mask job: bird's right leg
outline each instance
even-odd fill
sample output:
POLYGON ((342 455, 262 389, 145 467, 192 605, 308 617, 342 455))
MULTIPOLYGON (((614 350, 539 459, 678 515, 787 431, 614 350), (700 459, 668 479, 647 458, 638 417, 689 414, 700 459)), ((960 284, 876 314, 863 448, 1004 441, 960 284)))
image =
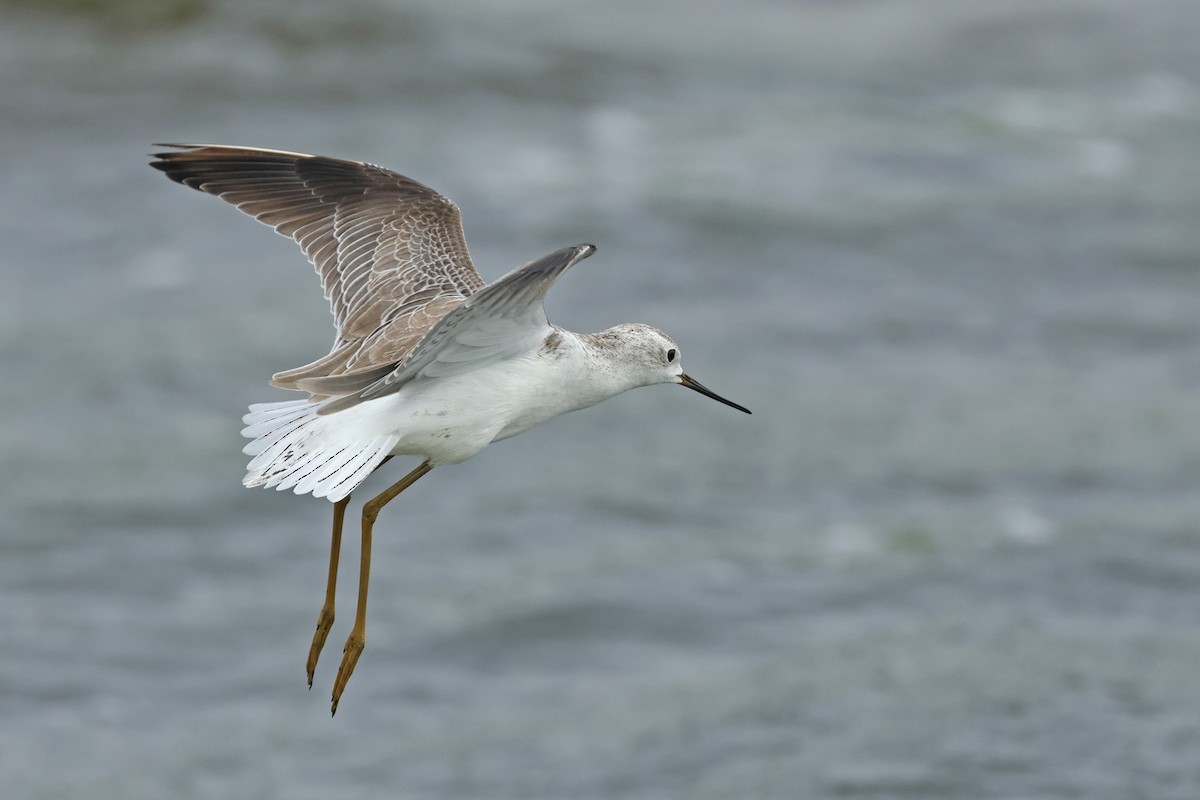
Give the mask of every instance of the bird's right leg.
POLYGON ((330 556, 325 601, 320 611, 307 662, 308 687, 312 687, 315 669, 319 656, 335 618, 335 601, 337 574, 345 509, 352 498, 348 495, 334 504, 334 509, 330 556))
POLYGON ((429 461, 425 461, 403 478, 386 490, 364 504, 362 515, 362 539, 358 601, 354 624, 343 651, 343 657, 335 682, 331 700, 331 713, 335 714, 342 694, 365 645, 365 621, 369 579, 371 546, 373 525, 381 508, 433 468, 429 461))
MULTIPOLYGON (((308 687, 312 688, 316 664, 335 617, 335 602, 336 584, 345 509, 352 497, 348 495, 335 503, 334 510, 329 567, 325 600, 319 615, 307 663, 308 687)), ((378 466, 382 466, 392 459, 393 455, 388 455, 378 466)))

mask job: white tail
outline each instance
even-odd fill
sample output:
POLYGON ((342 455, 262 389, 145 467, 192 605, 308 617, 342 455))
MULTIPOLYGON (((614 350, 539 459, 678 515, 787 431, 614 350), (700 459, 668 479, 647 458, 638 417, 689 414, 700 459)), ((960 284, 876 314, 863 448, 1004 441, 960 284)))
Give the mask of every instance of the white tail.
POLYGON ((251 405, 243 420, 246 425, 241 434, 254 440, 242 450, 251 457, 243 483, 248 487, 275 487, 279 490, 292 488, 296 494, 311 493, 335 502, 347 496, 385 459, 398 440, 397 435, 355 440, 336 435, 340 427, 328 424, 336 416, 317 416, 319 404, 304 400, 251 405))

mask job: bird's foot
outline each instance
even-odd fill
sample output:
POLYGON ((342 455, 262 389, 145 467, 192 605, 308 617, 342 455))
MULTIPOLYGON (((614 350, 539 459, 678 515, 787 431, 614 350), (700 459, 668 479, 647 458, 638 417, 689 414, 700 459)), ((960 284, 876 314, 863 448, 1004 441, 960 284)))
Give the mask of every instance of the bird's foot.
POLYGON ((343 656, 334 685, 331 704, 331 714, 336 714, 338 703, 365 645, 365 641, 363 635, 352 632, 345 645, 343 656))
POLYGON ((334 621, 334 607, 333 603, 327 603, 320 611, 307 662, 307 668, 308 688, 312 688, 315 670, 319 657, 334 621))

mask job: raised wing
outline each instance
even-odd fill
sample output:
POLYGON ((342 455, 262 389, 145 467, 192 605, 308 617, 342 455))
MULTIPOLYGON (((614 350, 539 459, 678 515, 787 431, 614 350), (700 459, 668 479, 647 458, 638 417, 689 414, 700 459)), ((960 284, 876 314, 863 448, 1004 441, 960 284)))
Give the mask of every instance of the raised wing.
MULTIPOLYGON (((355 393, 323 403, 319 414, 334 413, 362 402, 395 393, 411 382, 453 376, 489 365, 537 348, 552 330, 545 315, 543 301, 549 286, 567 269, 596 251, 593 245, 584 244, 562 249, 519 267, 472 296, 441 319, 391 372, 355 393)), ((333 394, 321 379, 300 382, 300 387, 316 394, 333 394)))
POLYGON ((486 285, 471 263, 457 207, 446 198, 414 180, 371 164, 284 151, 213 145, 161 145, 180 149, 156 154, 152 165, 175 181, 221 198, 283 234, 295 240, 315 267, 334 316, 337 335, 330 355, 308 366, 275 376, 275 384, 294 389, 304 377, 343 374, 367 375, 401 359, 439 318, 486 285))

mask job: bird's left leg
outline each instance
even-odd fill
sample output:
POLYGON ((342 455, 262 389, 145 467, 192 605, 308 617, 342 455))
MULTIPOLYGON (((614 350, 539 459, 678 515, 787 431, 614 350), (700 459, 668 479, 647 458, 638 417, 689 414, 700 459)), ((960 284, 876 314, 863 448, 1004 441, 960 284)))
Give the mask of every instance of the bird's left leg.
POLYGON ((354 624, 345 646, 343 657, 335 682, 331 704, 331 713, 335 713, 341 696, 365 645, 365 624, 367 592, 369 582, 371 538, 373 525, 381 508, 433 468, 427 460, 395 484, 365 504, 362 513, 362 540, 358 602, 354 624))
POLYGON ((308 687, 312 687, 315 669, 319 656, 335 618, 335 604, 336 584, 344 516, 346 508, 352 497, 348 495, 334 504, 334 509, 328 577, 324 604, 320 611, 307 662, 308 687))

